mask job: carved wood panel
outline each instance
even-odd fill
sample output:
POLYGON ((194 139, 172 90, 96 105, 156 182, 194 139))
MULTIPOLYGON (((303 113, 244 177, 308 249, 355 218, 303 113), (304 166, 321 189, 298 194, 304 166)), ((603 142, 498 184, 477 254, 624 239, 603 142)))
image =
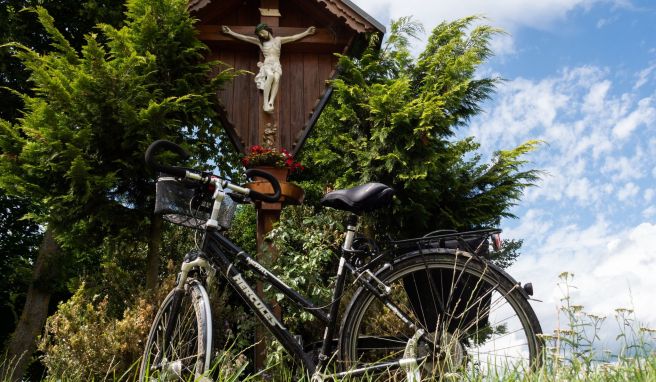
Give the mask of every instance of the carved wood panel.
MULTIPOLYGON (((278 4, 280 16, 276 21, 279 26, 273 28, 275 36, 297 34, 312 25, 317 27, 316 34, 299 41, 283 45, 281 57, 282 75, 273 117, 278 128, 276 146, 295 152, 324 105, 329 88, 326 81, 335 73, 337 61, 334 53, 344 53, 358 32, 347 26, 342 10, 335 14, 335 1, 303 0, 277 0, 270 4, 278 4)), ((262 20, 273 16, 261 16, 259 9, 268 3, 257 0, 212 0, 198 12, 200 38, 207 43, 211 50, 210 58, 219 60, 231 67, 252 72, 236 78, 217 93, 221 106, 222 119, 238 148, 244 151, 254 144, 263 144, 263 128, 270 117, 262 112, 261 96, 254 82, 254 76, 258 71, 257 62, 262 59, 258 46, 238 41, 219 32, 221 25, 227 25, 236 32, 247 35, 254 35, 254 27, 262 20)))

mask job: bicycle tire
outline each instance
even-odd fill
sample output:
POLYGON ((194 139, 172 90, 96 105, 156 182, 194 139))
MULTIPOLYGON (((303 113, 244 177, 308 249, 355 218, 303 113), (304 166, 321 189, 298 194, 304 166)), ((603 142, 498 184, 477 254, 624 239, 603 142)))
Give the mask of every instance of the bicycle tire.
POLYGON ((346 310, 340 331, 339 347, 343 370, 352 370, 383 362, 396 362, 409 357, 422 358, 422 362, 409 366, 387 368, 371 380, 401 381, 439 380, 446 376, 465 376, 467 380, 492 373, 523 372, 539 365, 543 345, 540 337, 541 329, 537 317, 517 283, 485 262, 470 255, 438 254, 410 256, 398 262, 391 268, 380 273, 377 278, 391 288, 388 296, 424 333, 411 329, 388 307, 370 291, 362 287, 355 294, 346 310))
POLYGON ((177 318, 169 341, 164 341, 165 329, 169 319, 174 298, 175 290, 171 291, 163 301, 157 313, 149 333, 140 367, 139 381, 159 381, 166 380, 191 381, 198 380, 206 374, 210 367, 212 342, 211 337, 212 330, 211 311, 208 295, 204 287, 196 280, 191 279, 186 283, 182 294, 177 318))

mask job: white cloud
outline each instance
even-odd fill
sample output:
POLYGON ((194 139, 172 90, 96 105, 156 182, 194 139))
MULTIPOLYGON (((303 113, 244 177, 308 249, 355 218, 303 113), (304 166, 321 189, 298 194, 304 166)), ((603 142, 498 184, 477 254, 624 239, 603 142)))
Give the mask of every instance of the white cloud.
MULTIPOLYGON (((653 308, 653 290, 656 290, 656 279, 652 274, 656 266, 656 224, 643 223, 621 232, 613 232, 604 220, 599 220, 595 223, 584 228, 573 225, 562 226, 546 235, 535 235, 528 237, 525 246, 531 248, 530 252, 525 249, 515 265, 510 268, 510 273, 520 281, 534 283, 535 298, 542 301, 532 303, 540 320, 544 331, 549 332, 559 326, 556 313, 563 291, 558 287, 559 280, 558 275, 565 271, 574 273, 573 285, 577 288, 571 290, 573 303, 583 305, 586 312, 612 317, 616 308, 634 306, 638 319, 653 327, 656 326, 656 312, 653 308)), ((524 230, 522 221, 516 232, 524 230)), ((609 337, 607 328, 603 337, 609 337)), ((528 228, 533 225, 529 221, 528 228)))
POLYGON ((507 229, 505 235, 516 238, 533 237, 540 237, 549 233, 554 226, 551 222, 552 218, 545 211, 537 209, 528 209, 521 218, 521 222, 522 224, 515 228, 507 229))
POLYGON ((642 212, 642 216, 647 219, 651 219, 655 217, 656 217, 656 206, 652 206, 654 205, 648 207, 642 212))
MULTIPOLYGON (((569 13, 577 9, 586 11, 597 5, 621 7, 627 6, 626 1, 622 0, 545 0, 535 1, 513 0, 466 0, 442 0, 428 3, 424 0, 354 0, 355 3, 384 24, 389 24, 389 18, 395 19, 412 15, 425 25, 426 31, 431 31, 437 24, 443 21, 450 21, 472 15, 478 15, 486 17, 489 24, 502 28, 512 35, 520 28, 525 27, 545 30, 553 27, 557 22, 565 19, 569 13)), ((499 36, 493 43, 496 54, 504 54, 513 53, 517 50, 511 36, 499 36)))
POLYGON ((514 40, 512 36, 507 34, 501 34, 503 35, 498 35, 493 38, 490 43, 490 48, 496 56, 509 56, 517 53, 517 49, 515 45, 514 40))
POLYGON ((634 90, 636 90, 640 88, 648 82, 652 73, 656 68, 656 64, 654 64, 646 68, 641 71, 636 75, 638 78, 634 86, 634 90))
POLYGON ((602 174, 611 176, 614 182, 620 182, 632 179, 639 179, 643 178, 648 174, 643 164, 648 161, 640 147, 637 147, 634 157, 619 156, 619 157, 610 155, 606 157, 605 162, 601 170, 602 174))
POLYGON ((592 85, 588 93, 585 97, 583 107, 584 112, 599 112, 603 111, 606 103, 606 97, 611 86, 611 81, 606 79, 598 83, 592 85))
POLYGON ((499 24, 505 27, 513 29, 520 26, 526 26, 534 28, 548 28, 553 22, 564 19, 568 13, 578 8, 587 10, 598 4, 611 4, 623 7, 625 2, 604 0, 546 0, 529 2, 521 0, 470 0, 466 1, 450 0, 444 0, 432 3, 428 8, 424 0, 355 0, 355 3, 372 14, 383 14, 388 13, 393 17, 412 15, 417 15, 426 21, 426 26, 445 20, 451 20, 475 14, 485 15, 495 24, 499 24))
POLYGON ((652 201, 656 192, 656 189, 652 188, 645 190, 643 196, 644 196, 644 200, 648 203, 652 201))
MULTIPOLYGON (((640 97, 632 86, 620 90, 621 84, 615 81, 611 70, 592 66, 582 66, 563 70, 540 80, 514 79, 502 85, 484 115, 474 121, 462 135, 474 135, 486 150, 509 149, 528 139, 541 139, 548 142, 529 156, 530 167, 546 171, 548 175, 541 179, 537 187, 527 190, 515 212, 520 218, 503 227, 508 237, 525 239, 522 255, 509 272, 521 282, 533 282, 537 298, 545 302, 533 304, 547 332, 558 326, 556 308, 562 295, 558 285, 558 275, 565 270, 577 274, 573 283, 579 287, 572 292, 575 303, 584 305, 589 312, 612 317, 615 308, 634 306, 640 319, 656 327, 656 312, 652 309, 650 292, 656 289, 656 279, 650 275, 656 267, 656 207, 652 204, 656 198, 656 193, 651 176, 656 177, 656 97, 640 97)), ((605 330, 602 337, 613 338, 612 330, 605 330)))
POLYGON ((613 129, 613 135, 616 137, 621 139, 626 138, 639 126, 653 124, 656 120, 656 109, 652 106, 654 102, 652 97, 640 99, 637 109, 619 121, 613 129))
POLYGON ((618 199, 623 202, 629 200, 627 199, 632 199, 639 193, 640 189, 640 187, 635 184, 636 183, 630 182, 626 184, 618 191, 618 199))
POLYGON ((538 80, 517 78, 502 84, 485 114, 473 122, 462 134, 475 136, 489 152, 502 148, 511 148, 529 139, 539 139, 548 143, 530 155, 531 167, 543 170, 548 174, 539 183, 539 187, 526 190, 522 203, 557 203, 562 206, 585 208, 608 213, 621 207, 605 201, 609 197, 634 206, 633 198, 639 187, 638 181, 651 174, 656 175, 656 139, 641 139, 656 128, 656 97, 639 98, 636 94, 614 89, 611 70, 590 66, 563 69, 560 73, 538 80))

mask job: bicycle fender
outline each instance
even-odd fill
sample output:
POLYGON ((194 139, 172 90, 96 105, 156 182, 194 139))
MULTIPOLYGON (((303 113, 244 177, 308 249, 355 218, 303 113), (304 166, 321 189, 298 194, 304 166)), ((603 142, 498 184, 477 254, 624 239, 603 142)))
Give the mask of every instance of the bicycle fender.
MULTIPOLYGON (((458 256, 464 256, 481 264, 488 266, 512 284, 520 286, 518 289, 520 293, 527 301, 531 298, 526 291, 522 288, 520 283, 514 279, 511 275, 502 268, 497 265, 478 256, 464 251, 458 251, 458 256)), ((453 249, 443 248, 429 248, 425 249, 408 252, 395 258, 392 265, 393 267, 406 260, 420 256, 446 254, 455 256, 455 253, 453 249)), ((387 269, 384 265, 373 273, 378 276, 387 269)))

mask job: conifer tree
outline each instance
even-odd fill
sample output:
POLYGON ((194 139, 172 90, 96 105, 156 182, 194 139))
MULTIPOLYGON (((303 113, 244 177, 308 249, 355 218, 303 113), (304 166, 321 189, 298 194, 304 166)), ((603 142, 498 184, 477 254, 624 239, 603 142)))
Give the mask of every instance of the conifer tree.
MULTIPOLYGON (((7 196, 0 188, 0 253, 0 270, 5 277, 0 282, 0 315, 5 318, 0 325, 0 343, 4 344, 7 337, 13 330, 23 304, 31 267, 34 262, 39 242, 43 235, 36 222, 21 219, 32 206, 29 198, 7 196)), ((92 30, 96 23, 101 22, 113 25, 119 25, 123 18, 124 0, 59 0, 57 1, 40 2, 56 20, 57 26, 66 35, 73 46, 79 49, 84 41, 84 35, 92 30)), ((38 52, 44 52, 50 50, 48 37, 34 12, 22 11, 27 7, 33 6, 38 2, 34 0, 4 0, 0 4, 0 45, 12 42, 20 42, 38 52)), ((21 115, 23 105, 20 97, 5 89, 10 89, 22 93, 28 93, 32 90, 28 80, 29 73, 17 58, 13 57, 9 49, 0 49, 0 118, 15 122, 21 115)))
POLYGON ((490 56, 489 41, 498 31, 488 26, 472 26, 476 18, 470 17, 458 21, 441 23, 432 31, 425 50, 415 59, 409 52, 409 41, 423 30, 421 26, 407 17, 392 23, 391 33, 380 50, 374 40, 360 59, 340 57, 341 76, 332 83, 334 90, 332 99, 303 151, 307 170, 303 176, 335 188, 349 187, 371 181, 378 181, 393 187, 396 192, 396 201, 392 209, 380 211, 372 222, 380 231, 398 237, 413 237, 441 228, 462 230, 497 225, 502 217, 511 217, 510 208, 521 196, 523 189, 534 182, 540 174, 535 170, 525 170, 523 156, 539 143, 531 141, 512 149, 498 152, 492 163, 483 163, 477 151, 481 145, 473 138, 455 139, 456 130, 464 128, 469 120, 481 111, 481 103, 490 97, 499 79, 476 76, 476 69, 490 56))
POLYGON ((127 19, 124 27, 118 29, 106 24, 97 25, 98 33, 87 34, 81 50, 77 51, 55 26, 53 18, 41 7, 34 10, 51 39, 52 52, 40 54, 26 46, 15 43, 7 46, 29 72, 34 94, 19 94, 24 103, 24 116, 14 123, 0 119, 0 186, 6 194, 27 196, 36 208, 29 217, 45 227, 47 231, 38 255, 24 311, 9 347, 9 359, 23 357, 16 368, 15 379, 21 376, 26 362, 34 348, 34 339, 43 326, 52 289, 63 282, 79 261, 73 256, 84 256, 87 249, 101 244, 106 236, 145 241, 150 245, 147 284, 152 287, 157 279, 158 246, 161 224, 152 216, 154 190, 153 175, 144 165, 143 154, 149 143, 157 139, 168 139, 184 145, 200 159, 228 165, 217 148, 222 130, 214 118, 216 93, 221 83, 232 76, 231 72, 220 71, 217 63, 204 61, 205 46, 196 38, 196 31, 184 0, 130 0, 127 4, 127 19))

